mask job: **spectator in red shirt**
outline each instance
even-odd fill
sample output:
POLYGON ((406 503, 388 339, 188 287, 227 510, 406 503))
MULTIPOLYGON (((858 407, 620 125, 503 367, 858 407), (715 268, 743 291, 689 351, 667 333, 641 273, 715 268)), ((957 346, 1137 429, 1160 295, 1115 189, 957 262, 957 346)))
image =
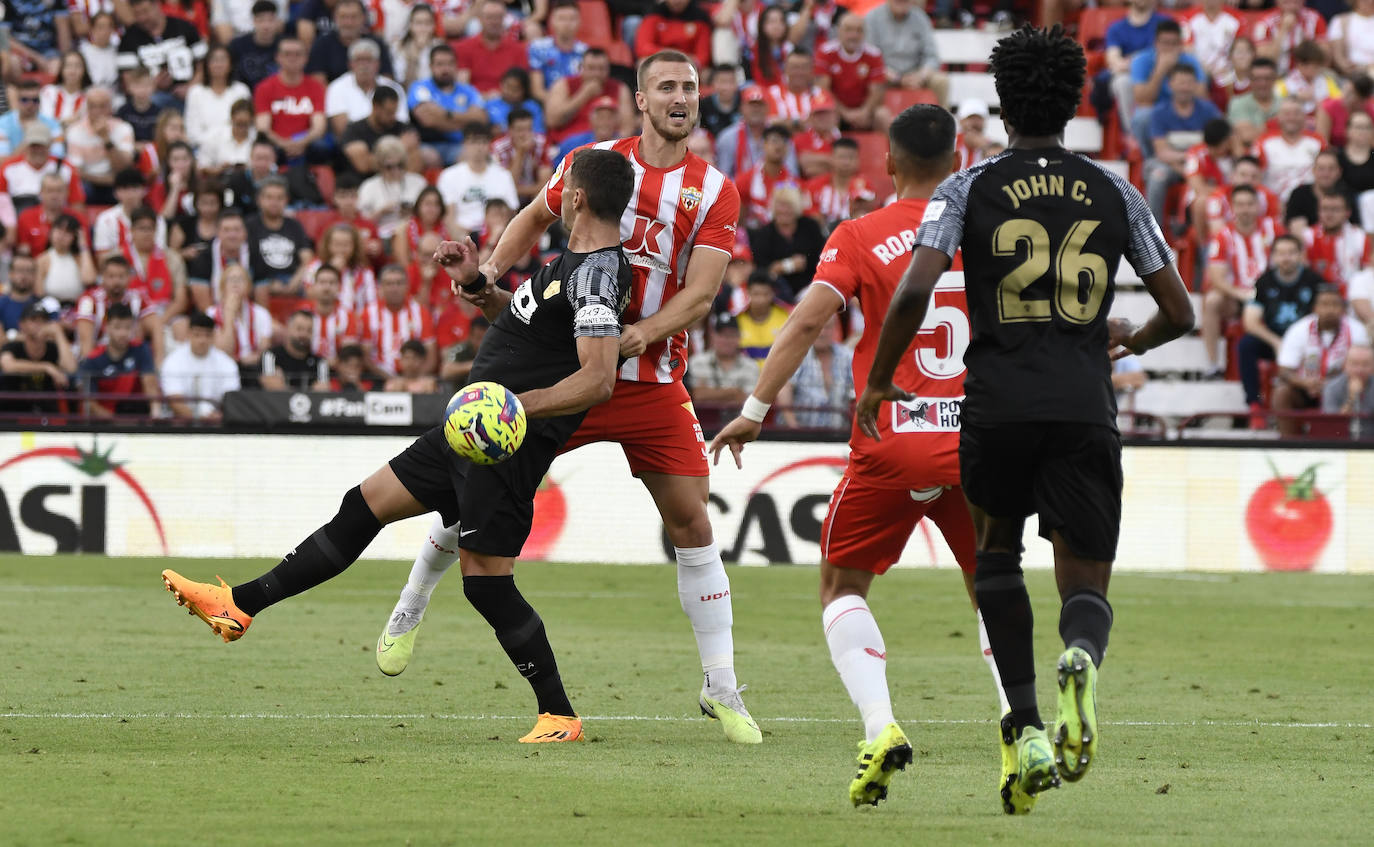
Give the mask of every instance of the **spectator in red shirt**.
POLYGON ((786 58, 783 69, 783 82, 768 86, 765 91, 769 101, 769 122, 785 122, 795 131, 801 129, 810 115, 813 100, 824 92, 815 84, 815 67, 813 59, 805 50, 799 48, 786 58))
POLYGON ((401 344, 397 376, 390 377, 383 388, 387 391, 415 393, 434 393, 439 389, 434 374, 425 372, 428 352, 423 342, 412 339, 401 344))
POLYGON ((819 86, 830 91, 836 100, 842 125, 860 130, 883 129, 890 118, 881 107, 887 79, 882 56, 875 46, 864 41, 864 25, 862 16, 848 13, 837 25, 835 38, 822 45, 817 52, 814 72, 819 86))
POLYGON ((736 184, 741 196, 743 213, 747 227, 753 228, 767 225, 771 221, 773 195, 777 188, 784 185, 797 186, 797 176, 786 166, 791 147, 791 133, 784 125, 771 125, 763 131, 763 158, 759 165, 739 175, 736 184))
POLYGON ((453 43, 458 65, 458 81, 473 85, 484 97, 491 98, 499 92, 502 76, 511 68, 528 69, 527 49, 505 27, 506 4, 500 0, 482 0, 477 15, 481 29, 478 34, 453 43))
POLYGON ((430 232, 421 236, 418 249, 407 267, 408 287, 408 295, 436 313, 447 302, 460 299, 452 296, 451 279, 444 268, 436 262, 432 258, 442 240, 437 233, 430 232))
POLYGON ((610 76, 610 60, 608 54, 600 48, 589 48, 583 57, 579 74, 559 79, 550 89, 546 102, 546 123, 550 139, 558 142, 569 136, 590 130, 590 115, 595 100, 602 96, 609 96, 617 101, 619 118, 622 130, 629 124, 631 96, 628 87, 610 76))
POLYGON ((809 126, 793 139, 802 177, 811 178, 828 173, 831 169, 831 154, 835 143, 840 137, 837 114, 834 102, 830 95, 822 91, 812 99, 809 126))
POLYGON ((254 92, 254 102, 258 132, 273 143, 288 163, 304 163, 307 148, 324 137, 327 130, 325 107, 325 88, 318 80, 305 75, 306 52, 302 43, 296 38, 282 38, 277 47, 277 62, 280 70, 262 82, 254 92))
POLYGON ((52 224, 60 215, 69 214, 81 221, 81 216, 66 206, 69 192, 69 183, 56 173, 46 173, 41 178, 39 194, 39 204, 28 208, 19 214, 16 225, 16 249, 36 257, 46 249, 52 224))
POLYGON ((1206 208, 1208 199, 1216 189, 1227 185, 1235 166, 1235 137, 1230 123, 1223 118, 1216 118, 1204 126, 1202 143, 1193 146, 1187 153, 1184 168, 1184 175, 1189 187, 1183 201, 1185 208, 1191 209, 1191 219, 1203 244, 1208 239, 1206 208))
POLYGON ((831 157, 831 171, 809 181, 806 186, 811 205, 806 214, 821 220, 831 229, 840 222, 854 217, 851 204, 865 196, 872 200, 875 193, 859 173, 860 165, 859 146, 853 139, 841 137, 834 142, 831 157))
POLYGON ((989 141, 985 133, 986 123, 990 116, 987 103, 977 98, 969 98, 960 102, 957 109, 959 130, 956 140, 956 169, 960 170, 970 167, 991 155, 996 148, 995 144, 989 141))
POLYGON ((645 16, 637 31, 635 42, 635 52, 638 58, 644 58, 662 50, 677 50, 693 58, 699 69, 708 67, 711 56, 711 19, 696 0, 665 0, 656 5, 650 13, 645 16))
POLYGON ((1362 111, 1374 119, 1374 79, 1361 72, 1345 83, 1341 96, 1327 99, 1321 103, 1315 115, 1315 128, 1317 133, 1333 147, 1344 147, 1346 143, 1346 130, 1350 116, 1362 111))
POLYGON ((1274 11, 1259 20, 1254 29, 1254 37, 1259 55, 1274 59, 1278 64, 1280 74, 1286 74, 1290 68, 1291 51, 1304 40, 1323 40, 1326 33, 1326 22, 1318 12, 1304 7, 1304 0, 1276 0, 1274 11))
POLYGON ((426 350, 426 373, 436 373, 437 355, 431 311, 409 295, 408 274, 403 266, 392 264, 383 268, 378 286, 380 299, 363 307, 360 311, 361 337, 369 357, 369 369, 380 376, 388 377, 398 372, 401 344, 414 338, 424 343, 426 350))

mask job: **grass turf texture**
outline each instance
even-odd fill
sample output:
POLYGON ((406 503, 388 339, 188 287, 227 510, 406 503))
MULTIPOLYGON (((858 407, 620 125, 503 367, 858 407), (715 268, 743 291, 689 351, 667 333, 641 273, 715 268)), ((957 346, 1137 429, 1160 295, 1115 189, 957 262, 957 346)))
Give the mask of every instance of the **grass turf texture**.
MULTIPOLYGON (((831 665, 821 634, 813 568, 731 569, 739 671, 766 742, 760 747, 735 746, 697 714, 698 661, 670 567, 522 565, 518 582, 546 620, 574 705, 587 716, 587 744, 525 746, 514 741, 533 725, 533 697, 460 592, 456 574, 435 595, 410 670, 393 680, 377 672, 371 651, 407 569, 403 564, 360 563, 339 579, 262 614, 242 641, 227 646, 175 604, 158 579, 164 566, 207 581, 218 571, 232 583, 263 571, 264 562, 0 557, 0 714, 0 842, 7 844, 183 844, 196 839, 239 844, 759 843, 1084 844, 1362 843, 1370 823, 1363 790, 1374 761, 1367 697, 1374 685, 1368 645, 1374 642, 1374 582, 1368 578, 1279 575, 1157 577, 1118 574, 1111 589, 1118 620, 1099 689, 1102 743, 1087 779, 1046 794, 1030 818, 1005 818, 997 801, 996 703, 957 573, 896 571, 877 581, 871 604, 885 633, 896 710, 917 751, 914 766, 894 780, 890 799, 877 809, 850 808, 845 795, 861 725, 831 665)), ((1057 611, 1050 574, 1029 574, 1038 620, 1036 644, 1043 714, 1051 718, 1057 611)))

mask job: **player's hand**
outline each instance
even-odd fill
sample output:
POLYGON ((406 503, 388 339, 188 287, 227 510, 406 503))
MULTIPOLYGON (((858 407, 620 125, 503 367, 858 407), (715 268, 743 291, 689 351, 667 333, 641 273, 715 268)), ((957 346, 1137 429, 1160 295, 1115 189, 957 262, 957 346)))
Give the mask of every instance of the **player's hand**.
POLYGON ((733 456, 737 468, 742 469, 741 455, 745 444, 757 440, 763 424, 739 416, 726 425, 713 439, 708 449, 711 453, 713 466, 718 465, 721 451, 728 446, 733 456))
POLYGON ((454 290, 457 294, 457 287, 470 283, 477 279, 479 273, 476 246, 470 238, 465 236, 461 241, 443 241, 436 249, 433 257, 435 262, 445 268, 453 282, 454 290))
POLYGON ((620 343, 620 355, 628 360, 642 355, 647 348, 647 339, 637 325, 630 324, 622 328, 620 343))
POLYGON ((1127 320, 1120 318, 1109 318, 1108 323, 1108 329, 1109 335, 1108 350, 1113 361, 1135 354, 1137 352, 1129 347, 1129 343, 1135 332, 1135 326, 1127 320))
POLYGON ((914 395, 900 389, 890 383, 881 389, 876 389, 871 386, 866 387, 856 405, 855 414, 860 430, 871 439, 880 441, 881 437, 876 424, 878 409, 883 401, 912 400, 914 395))

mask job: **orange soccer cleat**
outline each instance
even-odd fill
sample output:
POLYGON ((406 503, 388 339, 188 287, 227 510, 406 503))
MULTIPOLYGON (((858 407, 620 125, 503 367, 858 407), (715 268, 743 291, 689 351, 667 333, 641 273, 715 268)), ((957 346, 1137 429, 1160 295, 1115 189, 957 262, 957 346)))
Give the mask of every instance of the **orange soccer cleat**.
POLYGON ((576 741, 582 738, 582 723, 579 717, 554 715, 547 713, 541 713, 535 726, 529 733, 519 739, 519 743, 546 743, 576 741))
POLYGON ((237 608, 233 601, 231 588, 219 577, 220 586, 192 581, 167 568, 161 573, 165 587, 175 596, 178 604, 188 607, 189 613, 194 614, 205 622, 227 643, 241 638, 253 619, 237 608))

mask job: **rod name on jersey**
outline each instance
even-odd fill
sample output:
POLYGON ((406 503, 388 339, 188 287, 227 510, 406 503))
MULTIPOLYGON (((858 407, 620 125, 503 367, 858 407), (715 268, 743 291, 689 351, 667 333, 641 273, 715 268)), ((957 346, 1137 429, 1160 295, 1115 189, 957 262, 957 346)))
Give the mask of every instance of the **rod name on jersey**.
POLYGON ((889 236, 883 241, 872 246, 871 250, 877 259, 886 266, 910 253, 916 241, 916 231, 912 229, 903 229, 898 234, 889 236))
POLYGON ((893 401, 892 406, 892 429, 894 433, 914 433, 959 432, 964 396, 956 397, 916 397, 909 401, 893 401))
POLYGON ((1018 178, 1007 184, 1001 186, 1001 190, 1008 196, 1014 209, 1019 210, 1022 201, 1043 196, 1062 197, 1066 196, 1086 206, 1092 206, 1092 200, 1087 194, 1087 184, 1081 180, 1074 180, 1068 188, 1066 195, 1065 178, 1059 175, 1036 174, 1028 178, 1018 178))

